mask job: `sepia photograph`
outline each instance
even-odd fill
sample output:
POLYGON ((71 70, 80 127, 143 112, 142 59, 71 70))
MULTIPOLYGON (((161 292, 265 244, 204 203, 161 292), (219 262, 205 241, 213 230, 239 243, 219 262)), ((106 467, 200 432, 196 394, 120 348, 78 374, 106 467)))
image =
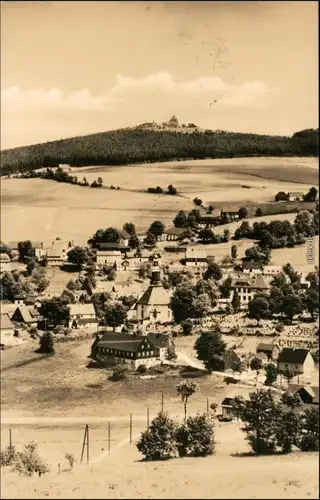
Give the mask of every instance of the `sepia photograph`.
POLYGON ((1 1, 0 350, 1 415, 0 499, 312 499, 319 499, 319 53, 318 42, 319 6, 317 1, 9 1, 1 1))

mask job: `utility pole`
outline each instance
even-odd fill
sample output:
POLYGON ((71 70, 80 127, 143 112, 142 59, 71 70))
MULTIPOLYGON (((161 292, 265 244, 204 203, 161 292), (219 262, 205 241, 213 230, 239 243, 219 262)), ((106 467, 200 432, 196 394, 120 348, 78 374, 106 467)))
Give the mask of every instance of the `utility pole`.
POLYGON ((108 425, 108 455, 110 455, 110 445, 111 429, 111 424, 109 420, 108 425))
POLYGON ((9 430, 9 447, 11 451, 12 449, 12 436, 11 427, 9 430))
POLYGON ((209 414, 209 398, 207 398, 207 414, 209 414))
POLYGON ((163 413, 164 409, 164 392, 162 389, 161 398, 161 410, 163 413))
POLYGON ((132 442, 132 415, 130 412, 130 445, 132 442))
POLYGON ((84 453, 85 445, 87 449, 87 463, 89 463, 89 428, 88 424, 86 424, 84 434, 84 438, 82 448, 80 463, 82 463, 84 453))
POLYGON ((147 428, 149 428, 149 406, 147 406, 147 428))

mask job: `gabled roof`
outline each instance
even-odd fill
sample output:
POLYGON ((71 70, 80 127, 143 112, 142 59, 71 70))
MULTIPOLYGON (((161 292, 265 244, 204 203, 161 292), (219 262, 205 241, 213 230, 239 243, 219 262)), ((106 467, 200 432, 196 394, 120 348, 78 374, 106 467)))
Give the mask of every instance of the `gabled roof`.
POLYGON ((313 399, 313 403, 315 404, 319 404, 319 386, 311 386, 307 385, 303 386, 298 384, 290 384, 288 389, 291 394, 294 394, 298 392, 302 389, 304 389, 313 399))
POLYGON ((102 242, 98 244, 100 250, 110 250, 114 249, 121 250, 128 250, 128 247, 117 243, 108 243, 102 242))
POLYGON ((163 333, 156 333, 150 332, 147 336, 148 339, 152 342, 154 346, 159 348, 163 347, 167 347, 169 339, 168 335, 163 333))
POLYGON ((291 196, 304 196, 304 193, 302 192, 288 192, 288 194, 286 195, 291 196))
POLYGON ((265 280, 261 274, 256 274, 256 275, 249 277, 240 276, 236 278, 233 278, 231 286, 234 287, 245 287, 253 289, 258 289, 262 290, 264 289, 268 289, 269 287, 265 280))
POLYGON ((3 262, 10 262, 10 258, 7 253, 0 253, 0 261, 3 262))
POLYGON ((188 247, 185 252, 185 259, 206 259, 207 257, 206 251, 203 249, 202 248, 188 247))
POLYGON ((70 312, 70 316, 80 315, 82 314, 91 315, 95 315, 95 310, 93 304, 94 303, 89 303, 85 304, 70 304, 69 307, 70 312))
POLYGON ((185 230, 184 228, 174 227, 169 228, 164 230, 164 234, 173 235, 179 235, 186 231, 185 230))
POLYGON ((34 323, 39 315, 38 311, 34 308, 28 307, 24 305, 22 306, 17 307, 16 311, 19 311, 21 315, 22 319, 24 323, 34 323))
POLYGON ((307 356, 310 351, 308 349, 290 348, 285 348, 279 353, 278 363, 295 364, 303 364, 307 356))
POLYGON ((122 239, 130 239, 131 235, 125 230, 120 230, 119 233, 122 239))
POLYGON ((120 251, 114 250, 98 250, 96 253, 97 256, 108 256, 113 257, 120 256, 122 255, 120 251))
POLYGON ((131 352, 137 352, 141 344, 145 341, 147 337, 141 335, 137 336, 126 334, 108 332, 102 333, 102 335, 96 345, 96 346, 131 352))
POLYGON ((272 353, 276 345, 269 343, 259 343, 256 350, 257 354, 259 352, 272 353))
POLYGON ((261 269, 262 267, 262 266, 261 262, 257 261, 243 261, 242 266, 243 268, 248 269, 261 269))
POLYGON ((14 326, 12 322, 7 314, 1 314, 0 317, 0 328, 1 330, 6 329, 13 329, 14 331, 14 326))
POLYGON ((65 258, 63 254, 62 249, 58 248, 57 248, 53 246, 53 247, 48 248, 46 251, 46 257, 49 259, 63 259, 65 258))
POLYGON ((170 293, 161 286, 156 286, 150 285, 148 288, 138 300, 137 304, 146 305, 168 305, 170 301, 170 293))

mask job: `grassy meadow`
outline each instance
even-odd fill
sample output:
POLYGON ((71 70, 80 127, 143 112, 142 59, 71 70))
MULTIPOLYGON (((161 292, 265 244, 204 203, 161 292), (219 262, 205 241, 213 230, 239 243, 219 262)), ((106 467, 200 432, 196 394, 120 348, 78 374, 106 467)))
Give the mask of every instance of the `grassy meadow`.
POLYGON ((145 230, 153 220, 160 219, 169 227, 175 215, 180 210, 194 209, 193 198, 197 196, 205 203, 228 208, 271 202, 278 191, 300 191, 307 192, 310 187, 318 184, 318 162, 316 158, 239 158, 220 160, 200 160, 111 167, 92 167, 72 169, 79 179, 86 177, 89 183, 101 176, 105 186, 120 186, 120 190, 86 188, 39 179, 1 179, 1 238, 6 241, 28 239, 50 241, 57 237, 72 239, 79 243, 85 242, 96 229, 111 226, 121 227, 127 221, 135 222, 138 230, 145 230), (179 191, 179 196, 159 195, 146 193, 147 188, 159 185, 165 188, 172 183, 179 191))

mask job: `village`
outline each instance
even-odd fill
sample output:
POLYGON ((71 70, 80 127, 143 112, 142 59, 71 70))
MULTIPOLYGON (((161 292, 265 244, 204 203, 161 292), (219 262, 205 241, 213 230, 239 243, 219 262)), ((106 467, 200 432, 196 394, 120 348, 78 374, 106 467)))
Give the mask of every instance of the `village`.
POLYGON ((0 304, 0 366, 1 400, 0 499, 167 499, 319 499, 319 209, 318 7, 315 1, 235 2, 136 2, 12 2, 1 2, 1 119, 0 304))
MULTIPOLYGON (((192 349, 196 337, 217 331, 227 341, 218 363, 209 369, 224 375, 226 381, 246 383, 250 387, 264 384, 271 369, 276 371, 273 381, 275 387, 288 387, 290 391, 299 392, 306 404, 319 404, 318 371, 318 268, 313 260, 300 272, 288 263, 284 266, 271 265, 265 249, 254 244, 242 259, 238 258, 237 241, 228 229, 223 232, 225 240, 235 239, 230 252, 217 262, 213 251, 207 252, 205 240, 214 225, 243 218, 242 224, 236 232, 248 226, 244 209, 216 214, 209 208, 206 215, 196 209, 188 213, 179 212, 170 227, 166 228, 160 220, 154 221, 146 233, 137 233, 134 224, 126 223, 122 229, 110 227, 96 232, 84 247, 56 238, 49 247, 43 242, 28 241, 16 242, 1 242, 1 358, 5 360, 7 349, 13 349, 31 339, 38 339, 43 353, 53 343, 92 338, 90 357, 103 369, 113 367, 113 372, 136 372, 143 374, 160 365, 185 365, 204 371, 211 364, 192 349)), ((227 392, 219 415, 230 418, 230 391, 227 392)), ((296 218, 295 225, 299 228, 299 221, 313 223, 303 210, 296 218)))

